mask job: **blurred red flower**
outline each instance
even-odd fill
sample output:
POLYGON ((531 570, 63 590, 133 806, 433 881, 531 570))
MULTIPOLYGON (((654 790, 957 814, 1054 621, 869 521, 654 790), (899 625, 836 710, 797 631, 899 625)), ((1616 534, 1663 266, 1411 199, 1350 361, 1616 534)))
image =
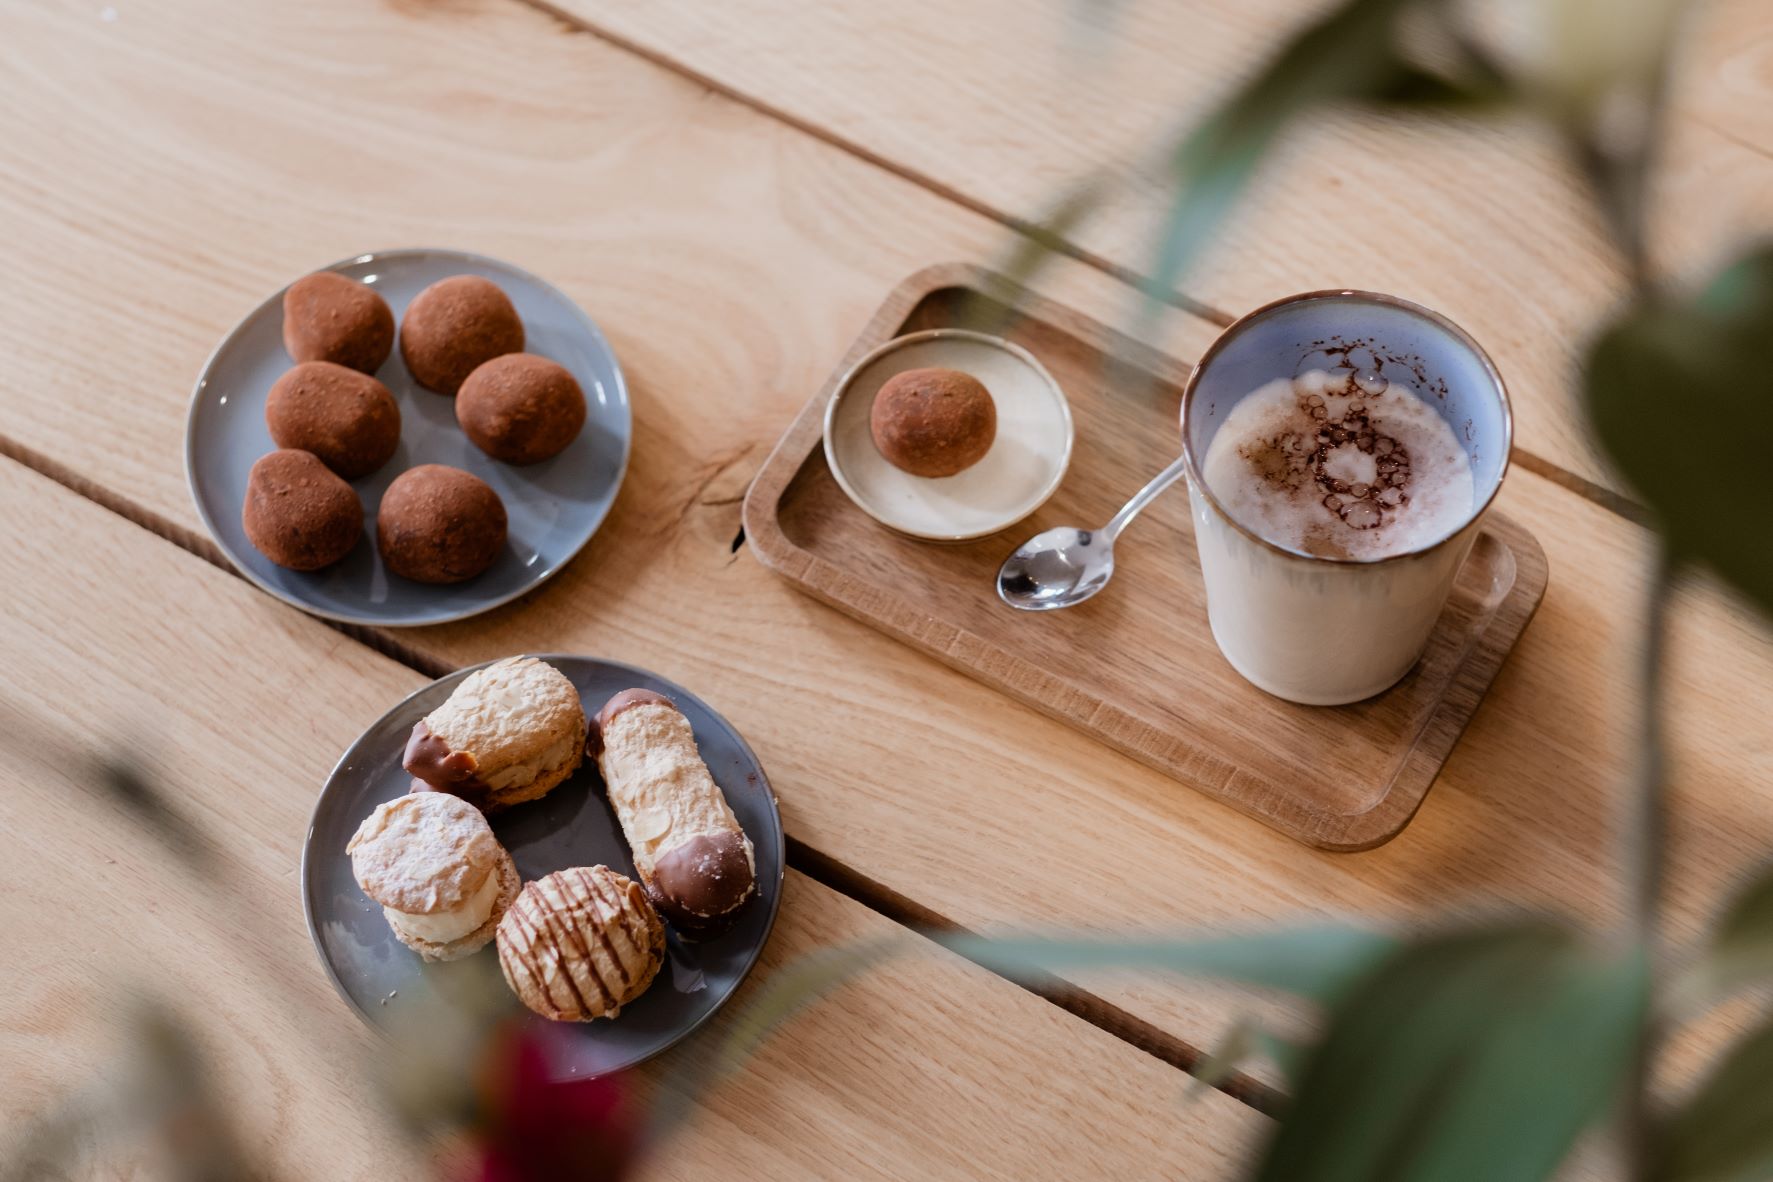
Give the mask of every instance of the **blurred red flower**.
POLYGON ((618 1074, 592 1079, 554 1079, 547 1033, 531 1023, 509 1025, 491 1041, 480 1083, 479 1159, 476 1182, 617 1182, 631 1174, 640 1144, 641 1115, 624 1078, 618 1074))

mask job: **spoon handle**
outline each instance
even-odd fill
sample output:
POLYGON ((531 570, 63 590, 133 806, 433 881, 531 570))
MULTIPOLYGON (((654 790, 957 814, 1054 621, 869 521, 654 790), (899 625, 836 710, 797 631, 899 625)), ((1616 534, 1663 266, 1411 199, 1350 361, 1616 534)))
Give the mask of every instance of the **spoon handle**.
POLYGON ((1134 495, 1127 503, 1101 530, 1106 542, 1111 545, 1120 533, 1150 502, 1176 482, 1184 474, 1185 462, 1184 457, 1178 457, 1134 495))

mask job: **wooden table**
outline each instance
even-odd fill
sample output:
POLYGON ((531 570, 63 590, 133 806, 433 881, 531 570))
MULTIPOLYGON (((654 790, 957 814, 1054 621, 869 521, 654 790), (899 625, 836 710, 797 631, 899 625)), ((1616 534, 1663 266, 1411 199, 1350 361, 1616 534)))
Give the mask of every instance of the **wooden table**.
MULTIPOLYGON (((1520 904, 1605 923, 1616 913, 1611 823, 1629 741, 1630 674, 1648 535, 1586 444, 1567 389, 1581 331, 1618 293, 1619 275, 1547 143, 1515 125, 1433 133, 1346 116, 1300 134, 1278 167, 1293 182, 1260 193, 1185 287, 1158 343, 1188 359, 1240 310, 1284 292, 1336 283, 1389 289, 1440 308, 1473 329, 1509 372, 1518 402, 1518 454, 1501 505, 1540 537, 1553 573, 1544 604, 1413 825, 1393 843, 1359 856, 1312 852, 802 597, 758 566, 741 543, 738 501, 769 447, 895 280, 932 261, 991 258, 1064 179, 1220 93, 1306 5, 1295 0, 1130 5, 1102 41, 1103 67, 1060 75, 1068 5, 1038 17, 1013 0, 794 3, 789 0, 419 0, 228 5, 216 0, 29 0, 8 10, 0 40, 0 466, 4 783, 0 1130, 51 1111, 116 1060, 122 982, 146 985, 197 1021, 247 1129, 291 1176, 396 1177, 403 1158, 364 1100, 369 1037, 328 988, 303 931, 295 887, 304 816, 336 754, 393 700, 442 670, 518 650, 575 650, 631 661, 692 686, 745 732, 773 775, 792 846, 783 918, 748 994, 796 955, 909 923, 1196 930, 1350 915, 1404 925, 1520 904), (557 282, 606 328, 634 387, 636 456, 611 521, 569 570, 524 601, 458 626, 345 634, 262 596, 215 559, 185 489, 180 456, 187 393, 208 349, 262 294, 327 259, 406 243, 456 246, 508 258, 557 282), (125 748, 163 774, 234 889, 225 909, 92 789, 94 761, 125 748), (1408 181, 1377 191, 1352 187, 1339 162, 1408 153, 1408 181)), ((1265 1131, 1266 1117, 1223 1092, 1183 1106, 1184 1065, 1240 1014, 1277 1008, 1191 981, 1126 975, 1081 978, 1062 1006, 940 953, 876 972, 784 1029, 655 1166, 660 1176, 1003 1176, 1230 1176, 1265 1131)), ((1737 879, 1773 849, 1773 645, 1742 606, 1704 582, 1682 594, 1674 643, 1672 932, 1689 940, 1737 879)), ((1706 10, 1679 84, 1656 249, 1671 270, 1695 270, 1739 233, 1773 224, 1773 29, 1759 0, 1723 0, 1706 10)), ((1097 317, 1122 319, 1142 249, 1139 193, 1086 232, 1087 259, 1056 264, 1039 285, 1097 317)), ((1671 1078, 1734 1024, 1726 1013, 1677 1044, 1671 1078)), ((80 1176, 107 1173, 91 1144, 80 1176)))

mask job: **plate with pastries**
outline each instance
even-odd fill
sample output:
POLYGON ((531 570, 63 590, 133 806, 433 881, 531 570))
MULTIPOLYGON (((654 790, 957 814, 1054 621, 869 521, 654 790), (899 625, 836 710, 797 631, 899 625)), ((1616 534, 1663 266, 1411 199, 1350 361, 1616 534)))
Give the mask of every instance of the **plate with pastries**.
POLYGON ((412 694, 372 725, 340 759, 317 800, 300 867, 305 911, 318 955, 340 993, 370 1025, 389 1031, 436 1020, 439 1010, 469 1019, 528 1011, 561 1032, 554 1068, 563 1076, 589 1077, 632 1066, 674 1045, 717 1011, 747 975, 773 928, 784 874, 784 841, 776 801, 761 766, 737 730, 695 694, 641 669, 596 658, 552 654, 505 658, 451 674, 412 694))
POLYGON ((272 595, 323 618, 368 625, 421 625, 461 619, 509 602, 557 573, 588 543, 612 507, 630 458, 631 412, 622 369, 598 326, 564 293, 535 275, 497 259, 443 248, 364 253, 295 279, 248 314, 219 344, 197 380, 187 419, 185 467, 194 502, 208 530, 237 570, 272 595))

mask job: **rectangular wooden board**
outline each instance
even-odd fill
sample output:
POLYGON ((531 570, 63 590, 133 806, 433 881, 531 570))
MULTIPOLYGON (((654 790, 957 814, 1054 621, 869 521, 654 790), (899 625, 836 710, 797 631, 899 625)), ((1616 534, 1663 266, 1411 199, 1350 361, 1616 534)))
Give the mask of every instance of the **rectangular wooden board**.
POLYGON ((917 272, 890 295, 821 391, 809 402, 760 471, 744 502, 746 536, 762 562, 810 594, 1300 841, 1333 851, 1366 849, 1391 839, 1407 825, 1543 595, 1548 570, 1541 547, 1524 528, 1499 513, 1489 513, 1421 660, 1399 685, 1373 699, 1343 707, 1304 707, 1281 701, 1247 684, 1221 657, 1209 631, 1186 494, 1180 486, 1159 498, 1117 542, 1115 583, 1094 599, 1062 612, 1022 613, 1002 605, 993 589, 996 569, 1020 540, 1056 525, 1098 526, 1178 452, 1180 392, 1189 367, 971 264, 947 264, 917 272), (853 504, 831 476, 822 446, 823 411, 849 368, 870 349, 903 333, 945 326, 975 327, 994 318, 1002 334, 1038 356, 1069 396, 1078 433, 1070 469, 1055 496, 1031 517, 992 537, 953 546, 917 541, 882 527, 853 504), (1005 323, 1005 299, 1017 310, 1005 323))

